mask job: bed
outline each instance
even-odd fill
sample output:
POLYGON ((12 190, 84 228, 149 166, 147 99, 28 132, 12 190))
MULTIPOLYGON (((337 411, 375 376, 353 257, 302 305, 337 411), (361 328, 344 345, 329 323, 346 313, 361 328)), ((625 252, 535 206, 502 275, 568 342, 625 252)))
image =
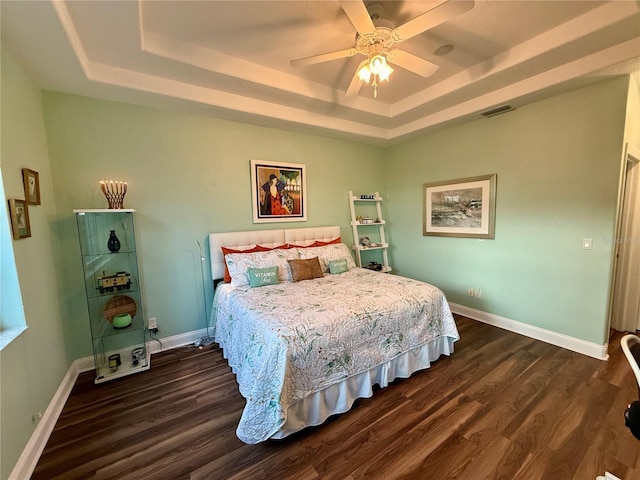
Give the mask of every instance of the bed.
POLYGON ((437 287, 416 280, 356 267, 349 249, 340 239, 340 226, 219 233, 209 234, 212 278, 216 281, 225 277, 225 266, 232 281, 218 283, 215 291, 210 323, 215 339, 236 376, 240 392, 247 401, 236 432, 243 442, 253 444, 267 440, 283 438, 306 427, 321 424, 330 416, 348 411, 356 399, 373 396, 373 385, 385 387, 396 378, 406 378, 415 372, 427 368, 442 355, 452 355, 459 334, 444 294, 437 287), (308 280, 295 281, 308 275, 308 270, 313 272, 308 280))

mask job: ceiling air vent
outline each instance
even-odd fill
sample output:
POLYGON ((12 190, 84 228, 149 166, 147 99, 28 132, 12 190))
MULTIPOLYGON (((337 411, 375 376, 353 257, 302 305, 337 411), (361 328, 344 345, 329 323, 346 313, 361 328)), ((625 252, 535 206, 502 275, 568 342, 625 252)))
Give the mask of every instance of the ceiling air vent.
POLYGON ((484 111, 486 112, 481 112, 481 115, 485 117, 490 117, 509 112, 515 110, 512 106, 508 105, 503 105, 490 110, 484 111))

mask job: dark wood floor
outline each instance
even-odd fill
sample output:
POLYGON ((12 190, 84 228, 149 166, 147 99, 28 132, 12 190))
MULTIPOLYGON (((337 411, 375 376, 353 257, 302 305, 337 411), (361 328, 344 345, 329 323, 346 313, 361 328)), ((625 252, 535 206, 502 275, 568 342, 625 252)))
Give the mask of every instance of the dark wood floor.
POLYGON ((462 337, 453 356, 439 359, 432 368, 378 390, 372 398, 359 400, 350 412, 282 440, 247 446, 234 433, 244 404, 234 378, 219 349, 212 346, 202 350, 185 348, 154 355, 150 371, 95 386, 92 372, 81 374, 34 472, 33 479, 79 479, 301 479, 500 479, 593 480, 607 470, 625 480, 640 479, 640 444, 624 426, 623 415, 627 403, 637 398, 635 380, 619 346, 620 333, 612 337, 609 362, 600 361, 461 317, 455 317, 462 337))

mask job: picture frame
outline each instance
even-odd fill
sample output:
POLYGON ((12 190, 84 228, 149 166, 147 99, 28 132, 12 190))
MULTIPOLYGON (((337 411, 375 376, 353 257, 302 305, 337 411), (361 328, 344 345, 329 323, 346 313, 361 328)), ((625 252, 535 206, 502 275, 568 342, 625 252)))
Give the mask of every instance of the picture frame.
POLYGON ((306 168, 303 164, 266 161, 252 159, 250 163, 251 167, 251 181, 252 201, 253 223, 288 222, 307 221, 306 193, 306 168))
POLYGON ((490 239, 495 239, 495 210, 497 174, 488 175, 428 183, 424 183, 424 201, 423 236, 433 236, 490 239))
POLYGON ((25 196, 25 201, 30 205, 41 205, 41 200, 40 193, 39 176, 38 172, 32 170, 27 168, 23 168, 22 170, 24 190, 25 196))
POLYGON ((26 200, 16 199, 9 199, 8 201, 11 225, 12 226, 13 238, 16 240, 31 237, 30 220, 29 221, 28 205, 26 200))

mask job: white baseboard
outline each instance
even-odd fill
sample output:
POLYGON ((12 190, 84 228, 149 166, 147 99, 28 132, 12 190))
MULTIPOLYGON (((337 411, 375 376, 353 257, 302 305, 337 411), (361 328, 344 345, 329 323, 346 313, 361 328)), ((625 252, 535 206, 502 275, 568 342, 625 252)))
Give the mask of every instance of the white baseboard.
MULTIPOLYGON (((30 478, 33 472, 76 381, 80 373, 95 369, 93 355, 75 360, 71 365, 43 415, 10 475, 8 480, 21 480, 30 478)), ((147 342, 147 349, 152 354, 191 344, 207 335, 207 330, 203 329, 159 339, 159 342, 154 340, 147 342)))
POLYGON ((12 471, 8 478, 11 480, 21 480, 30 478, 51 434, 78 376, 80 372, 77 368, 77 360, 71 365, 34 431, 12 471))
POLYGON ((602 360, 608 360, 608 343, 601 345, 572 337, 493 314, 455 303, 449 303, 452 312, 516 333, 548 343, 573 351, 595 358, 602 360))
POLYGON ((192 344, 203 337, 207 335, 207 329, 198 330, 160 339, 160 342, 154 340, 147 342, 147 347, 152 354, 192 344))

